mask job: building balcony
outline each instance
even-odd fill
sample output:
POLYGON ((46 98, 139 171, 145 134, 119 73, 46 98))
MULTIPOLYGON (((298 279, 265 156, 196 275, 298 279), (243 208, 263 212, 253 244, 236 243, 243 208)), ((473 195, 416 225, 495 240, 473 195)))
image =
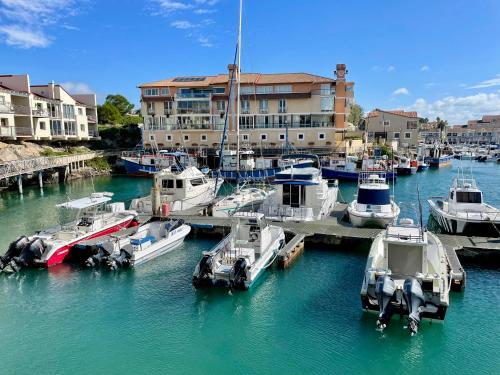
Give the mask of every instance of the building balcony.
POLYGON ((55 128, 51 128, 51 132, 50 130, 51 135, 56 137, 59 136, 64 136, 64 132, 63 129, 55 128))
POLYGON ((14 113, 14 106, 9 102, 5 102, 0 104, 0 113, 9 114, 14 113))
POLYGON ((15 127, 15 131, 16 137, 32 137, 34 133, 32 128, 30 127, 15 127))
POLYGON ((72 119, 72 120, 76 119, 76 115, 74 114, 64 114, 63 117, 65 119, 72 119))
POLYGON ((0 137, 3 138, 15 138, 16 136, 15 128, 12 126, 0 126, 0 137))
POLYGON ((268 114, 269 112, 267 108, 261 108, 260 110, 259 108, 259 113, 262 114, 268 114))
POLYGON ((89 129, 88 132, 89 137, 95 138, 99 138, 100 137, 99 134, 98 130, 89 129))
POLYGON ((49 117, 49 114, 48 110, 40 108, 34 108, 33 110, 32 108, 32 113, 33 117, 49 117))
POLYGON ((12 105, 14 112, 14 114, 17 115, 25 115, 29 116, 31 113, 31 109, 29 106, 19 105, 14 104, 12 105))
POLYGON ((287 108, 285 107, 280 108, 278 109, 278 113, 287 113, 287 108))
POLYGON ((203 92, 204 93, 179 93, 175 94, 175 100, 197 99, 210 99, 212 94, 203 92))
POLYGON ((96 123, 97 121, 96 117, 92 115, 87 115, 87 121, 90 123, 96 123))

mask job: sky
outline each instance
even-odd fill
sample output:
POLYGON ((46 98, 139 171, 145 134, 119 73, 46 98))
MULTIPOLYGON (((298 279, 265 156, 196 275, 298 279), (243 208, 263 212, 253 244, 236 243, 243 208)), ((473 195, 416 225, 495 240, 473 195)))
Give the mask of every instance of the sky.
MULTIPOLYGON (((433 119, 437 116, 447 119, 450 124, 460 124, 487 114, 500 113, 500 1, 496 0, 393 0, 245 0, 244 5, 241 71, 266 73, 285 72, 304 72, 333 77, 336 63, 346 63, 348 70, 348 79, 355 82, 355 99, 367 112, 375 108, 416 110, 420 116, 433 119)), ((0 74, 29 74, 32 85, 53 81, 64 85, 72 93, 95 92, 100 103, 109 94, 123 94, 137 105, 139 100, 138 84, 180 75, 207 75, 227 72, 227 64, 233 61, 238 21, 238 0, 0 0, 0 74)))

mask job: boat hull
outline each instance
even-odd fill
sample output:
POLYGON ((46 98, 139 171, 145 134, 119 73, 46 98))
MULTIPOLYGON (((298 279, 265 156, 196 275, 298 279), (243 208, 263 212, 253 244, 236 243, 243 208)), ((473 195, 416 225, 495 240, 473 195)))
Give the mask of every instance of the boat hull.
POLYGON ((425 163, 429 164, 429 167, 434 168, 438 168, 448 166, 450 166, 452 162, 453 156, 451 155, 446 155, 448 156, 443 156, 438 158, 434 158, 430 157, 425 158, 425 163))
POLYGON ((409 175, 415 174, 417 171, 417 167, 405 167, 401 168, 397 168, 397 174, 398 176, 409 175))
POLYGON ((351 210, 348 210, 349 214, 349 218, 353 226, 358 227, 362 227, 379 228, 383 229, 389 224, 397 220, 397 216, 384 215, 384 216, 373 213, 357 213, 351 210))
MULTIPOLYGON (((322 177, 329 180, 336 179, 344 181, 358 182, 359 176, 359 171, 345 171, 327 167, 322 167, 322 177)), ((388 170, 386 173, 386 177, 388 181, 397 178, 397 174, 388 170)))
POLYGON ((138 162, 125 158, 121 158, 122 161, 127 174, 134 176, 145 176, 152 177, 154 173, 160 170, 154 165, 144 165, 138 162))

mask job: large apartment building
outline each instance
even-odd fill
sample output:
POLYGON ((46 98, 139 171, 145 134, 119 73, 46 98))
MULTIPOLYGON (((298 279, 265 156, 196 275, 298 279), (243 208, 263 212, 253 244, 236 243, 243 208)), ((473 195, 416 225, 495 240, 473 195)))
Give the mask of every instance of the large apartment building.
POLYGON ((0 75, 0 140, 87 140, 98 139, 96 98, 96 94, 70 94, 60 85, 52 83, 44 85, 30 85, 29 75, 0 75))
POLYGON ((396 110, 384 110, 376 109, 367 114, 366 119, 366 129, 369 141, 384 141, 392 143, 396 143, 398 147, 404 148, 417 146, 419 142, 419 118, 416 112, 412 111, 396 110))
POLYGON ((449 144, 500 144, 500 115, 485 115, 479 120, 469 120, 466 125, 458 125, 452 126, 447 129, 447 140, 449 144))
MULTIPOLYGON (((335 134, 342 133, 346 126, 346 119, 351 106, 354 102, 354 83, 346 81, 347 70, 345 64, 337 64, 335 74, 335 79, 306 73, 282 73, 274 74, 252 73, 242 73, 240 80, 240 113, 239 124, 241 145, 256 148, 273 148, 283 146, 287 136, 290 144, 298 148, 331 147, 342 137, 335 134)), ((191 147, 214 148, 219 146, 225 124, 227 138, 225 142, 233 146, 236 144, 236 91, 235 66, 230 64, 227 73, 213 76, 195 76, 177 77, 139 85, 141 92, 141 113, 144 118, 144 146, 173 147, 191 147)))

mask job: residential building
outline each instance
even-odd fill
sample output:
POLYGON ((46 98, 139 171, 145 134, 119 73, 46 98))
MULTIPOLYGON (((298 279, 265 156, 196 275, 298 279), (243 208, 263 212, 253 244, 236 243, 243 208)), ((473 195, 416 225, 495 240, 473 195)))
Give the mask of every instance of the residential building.
MULTIPOLYGON (((345 129, 346 120, 350 107, 354 102, 354 82, 346 82, 347 70, 345 64, 337 64, 335 73, 336 79, 305 73, 281 73, 275 74, 253 73, 242 73, 240 81, 240 115, 239 122, 241 146, 265 148, 281 147, 285 142, 287 135, 289 143, 296 147, 304 148, 321 147, 333 147, 345 129)), ((234 76, 235 66, 230 64, 227 73, 213 76, 198 76, 176 77, 139 85, 141 92, 141 113, 144 118, 144 146, 173 147, 192 147, 215 148, 220 146, 223 131, 226 126, 227 144, 236 145, 236 81, 234 76)))
POLYGON ((30 85, 29 75, 0 75, 0 139, 21 140, 89 140, 98 139, 96 98, 96 94, 87 94, 71 95, 63 87, 52 82, 45 85, 30 85))
POLYGON ((388 143, 396 142, 399 148, 416 147, 419 142, 419 118, 416 112, 409 112, 402 110, 384 110, 376 109, 366 115, 366 129, 369 141, 388 143))
POLYGON ((466 125, 456 125, 449 128, 447 134, 447 140, 449 144, 500 144, 500 115, 487 115, 478 120, 469 120, 466 125))

